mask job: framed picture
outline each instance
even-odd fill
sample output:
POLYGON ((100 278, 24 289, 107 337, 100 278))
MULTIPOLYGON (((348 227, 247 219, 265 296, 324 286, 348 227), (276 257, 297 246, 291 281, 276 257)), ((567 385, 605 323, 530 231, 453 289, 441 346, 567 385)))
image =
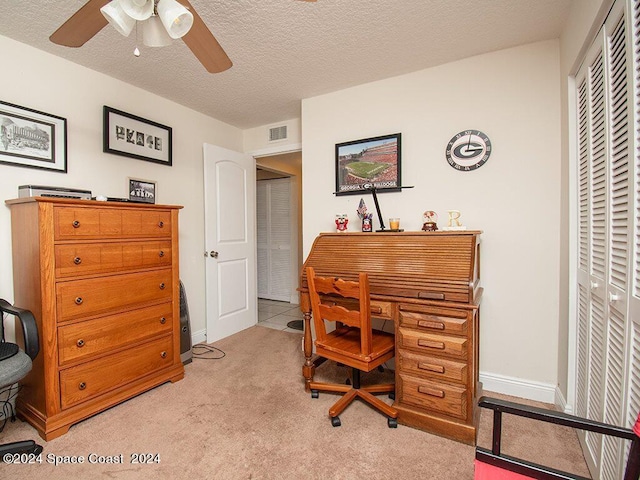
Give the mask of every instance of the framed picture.
POLYGON ((359 194, 373 186, 378 192, 399 191, 401 184, 401 133, 358 140, 336 144, 335 148, 336 174, 336 195, 359 194))
POLYGON ((67 173, 67 124, 65 118, 60 117, 24 107, 0 101, 0 163, 25 167, 57 171, 67 173))
POLYGON ((128 179, 129 184, 128 185, 129 199, 130 201, 154 204, 156 199, 157 191, 157 183, 153 181, 131 178, 128 179))
POLYGON ((105 152, 157 163, 172 166, 172 128, 110 107, 104 105, 103 114, 103 151, 105 152))

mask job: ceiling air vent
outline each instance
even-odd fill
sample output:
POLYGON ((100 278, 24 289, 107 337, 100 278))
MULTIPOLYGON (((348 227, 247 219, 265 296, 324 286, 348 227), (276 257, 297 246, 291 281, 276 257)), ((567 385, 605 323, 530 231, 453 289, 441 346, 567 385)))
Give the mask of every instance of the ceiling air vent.
POLYGON ((271 142, 286 139, 287 137, 287 127, 285 124, 284 126, 274 127, 269 129, 269 141, 271 142))

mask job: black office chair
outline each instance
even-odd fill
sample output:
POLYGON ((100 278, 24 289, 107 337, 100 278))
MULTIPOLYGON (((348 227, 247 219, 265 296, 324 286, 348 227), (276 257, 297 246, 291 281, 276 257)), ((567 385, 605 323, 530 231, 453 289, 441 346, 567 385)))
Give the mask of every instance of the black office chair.
MULTIPOLYGON (((0 298, 0 357, 0 390, 18 383, 32 369, 32 360, 36 358, 39 351, 39 343, 37 327, 35 319, 30 311, 15 307, 5 300, 0 298), (13 315, 20 321, 24 338, 24 351, 20 350, 17 344, 5 341, 4 328, 4 322, 5 314, 13 315)), ((0 460, 6 454, 38 454, 42 452, 42 447, 31 440, 8 443, 0 445, 0 460)), ((15 422, 15 412, 7 399, 3 409, 5 416, 4 422, 0 426, 0 432, 3 429, 9 416, 15 422)))

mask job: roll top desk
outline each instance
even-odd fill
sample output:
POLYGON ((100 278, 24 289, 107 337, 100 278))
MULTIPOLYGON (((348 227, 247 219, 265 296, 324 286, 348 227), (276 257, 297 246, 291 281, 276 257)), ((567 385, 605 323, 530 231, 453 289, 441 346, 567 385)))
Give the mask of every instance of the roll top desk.
POLYGON ((481 388, 478 377, 480 300, 481 296, 479 261, 481 231, 449 231, 444 232, 327 233, 319 235, 314 242, 303 268, 300 281, 301 309, 304 315, 304 348, 305 362, 302 369, 307 391, 319 361, 313 357, 310 308, 305 267, 313 266, 318 276, 333 276, 356 281, 359 272, 369 273, 372 317, 394 321, 396 350, 395 365, 396 395, 394 405, 398 411, 397 422, 470 444, 475 444, 479 416, 477 402, 481 388))

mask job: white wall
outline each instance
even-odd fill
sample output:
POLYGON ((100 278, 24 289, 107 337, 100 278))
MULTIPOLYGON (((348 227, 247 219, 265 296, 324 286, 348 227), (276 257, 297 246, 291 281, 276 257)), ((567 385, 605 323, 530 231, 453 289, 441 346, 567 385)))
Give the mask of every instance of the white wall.
MULTIPOLYGON (((557 382, 560 196, 560 82, 558 41, 547 41, 496 52, 302 101, 303 175, 303 249, 306 256, 318 232, 333 230, 335 213, 347 212, 354 224, 360 195, 335 197, 335 170, 334 147, 336 143, 398 132, 402 132, 402 183, 416 188, 378 196, 384 217, 400 216, 405 230, 420 230, 424 210, 436 210, 442 226, 448 209, 461 210, 463 223, 470 229, 483 230, 481 262, 482 284, 485 288, 482 304, 480 367, 486 389, 551 401, 557 382), (486 133, 492 141, 493 152, 488 162, 475 172, 458 172, 447 164, 444 154, 446 145, 453 135, 466 129, 477 129, 486 133)), ((371 211, 374 207, 371 196, 363 196, 371 211)))
POLYGON ((0 49, 4 66, 0 80, 0 100, 65 117, 68 123, 68 174, 63 174, 0 164, 0 297, 13 300, 10 218, 9 208, 3 205, 5 200, 17 197, 19 185, 28 184, 47 185, 88 189, 97 194, 115 197, 127 197, 127 176, 158 181, 158 203, 183 205, 180 215, 180 272, 188 297, 192 333, 196 339, 202 339, 205 327, 203 171, 202 149, 205 142, 240 151, 243 147, 241 130, 130 85, 4 37, 0 36, 0 49), (102 153, 102 105, 106 105, 173 127, 173 167, 102 153))
POLYGON ((300 118, 287 120, 273 124, 265 125, 245 130, 243 133, 244 152, 249 153, 257 157, 293 152, 301 150, 301 127, 300 118), (287 138, 281 140, 269 141, 269 129, 274 127, 287 126, 287 138))

